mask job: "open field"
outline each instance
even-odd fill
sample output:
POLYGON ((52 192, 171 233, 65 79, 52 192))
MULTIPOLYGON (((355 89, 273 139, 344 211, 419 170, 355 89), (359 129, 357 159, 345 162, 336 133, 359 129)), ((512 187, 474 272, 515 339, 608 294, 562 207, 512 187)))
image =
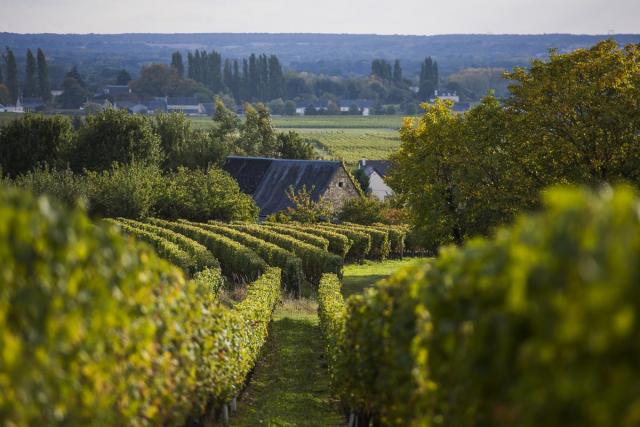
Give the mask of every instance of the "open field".
POLYGON ((346 128, 333 130, 327 129, 302 129, 298 131, 304 138, 317 141, 316 148, 322 157, 329 159, 341 159, 350 164, 354 164, 360 159, 364 158, 369 159, 387 159, 391 153, 398 149, 400 144, 399 132, 395 130, 379 129, 374 128, 362 129, 346 128))
POLYGON ((424 262, 428 258, 407 258, 400 260, 388 260, 381 262, 366 261, 362 264, 352 264, 345 266, 344 272, 342 292, 345 298, 355 294, 362 293, 364 290, 373 286, 379 281, 389 276, 399 269, 417 263, 424 262))

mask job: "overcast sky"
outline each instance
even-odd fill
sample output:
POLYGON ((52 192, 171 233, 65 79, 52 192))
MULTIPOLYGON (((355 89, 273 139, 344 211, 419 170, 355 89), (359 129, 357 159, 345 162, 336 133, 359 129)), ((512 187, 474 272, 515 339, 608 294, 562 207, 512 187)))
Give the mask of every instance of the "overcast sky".
POLYGON ((0 0, 0 32, 41 33, 91 33, 156 32, 160 33, 193 32, 293 32, 405 34, 426 35, 460 33, 556 33, 605 34, 610 32, 623 33, 640 33, 640 0, 355 0, 79 0, 0 0))

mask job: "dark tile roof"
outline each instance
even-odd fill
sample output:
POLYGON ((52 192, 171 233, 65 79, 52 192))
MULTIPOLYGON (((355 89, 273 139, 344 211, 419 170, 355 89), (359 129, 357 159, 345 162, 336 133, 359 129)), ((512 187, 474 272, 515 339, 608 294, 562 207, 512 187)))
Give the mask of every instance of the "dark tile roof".
POLYGON ((359 169, 365 169, 370 168, 374 170, 382 177, 386 176, 392 164, 390 160, 365 160, 365 165, 362 164, 362 159, 359 162, 359 169))
POLYGON ((238 181, 242 192, 252 195, 261 211, 259 216, 263 217, 281 211, 292 205, 287 196, 287 191, 291 187, 298 191, 305 187, 312 191, 311 196, 314 201, 318 201, 337 171, 343 165, 338 161, 302 160, 293 160, 229 156, 226 161, 223 168, 228 172, 238 181))

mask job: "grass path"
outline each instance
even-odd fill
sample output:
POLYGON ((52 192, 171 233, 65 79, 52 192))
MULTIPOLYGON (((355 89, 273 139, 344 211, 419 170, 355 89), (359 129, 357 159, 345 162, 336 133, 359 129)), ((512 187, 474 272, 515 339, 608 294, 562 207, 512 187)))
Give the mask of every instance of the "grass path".
POLYGON ((355 294, 361 293, 367 288, 373 286, 376 282, 389 276, 396 270, 417 262, 424 262, 427 258, 408 258, 401 260, 388 260, 381 263, 377 262, 367 261, 363 264, 354 264, 345 266, 342 291, 345 298, 355 294))
POLYGON ((317 308, 315 301, 303 299, 299 301, 288 300, 276 310, 269 339, 266 344, 250 384, 238 404, 238 411, 230 420, 232 426, 316 426, 328 427, 345 425, 345 421, 338 411, 336 401, 331 397, 329 381, 324 363, 321 333, 318 325, 317 308))
MULTIPOLYGON (((276 310, 272 324, 269 338, 264 348, 249 386, 238 403, 238 411, 230 417, 230 426, 305 426, 331 427, 344 426, 346 421, 339 412, 337 402, 331 395, 329 381, 323 357, 323 349, 321 333, 318 323, 317 302, 311 299, 304 298, 299 300, 286 300, 276 310)), ((368 262, 361 265, 345 266, 343 291, 346 296, 361 292, 392 273, 397 269, 417 261, 413 259, 387 261, 383 263, 368 262)))

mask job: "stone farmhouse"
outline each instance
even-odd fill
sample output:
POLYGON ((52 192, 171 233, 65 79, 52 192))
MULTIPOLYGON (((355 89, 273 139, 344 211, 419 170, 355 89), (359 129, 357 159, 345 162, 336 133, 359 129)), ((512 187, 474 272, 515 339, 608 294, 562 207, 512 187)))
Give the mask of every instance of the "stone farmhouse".
POLYGON ((350 175, 340 161, 306 160, 295 160, 249 157, 228 156, 223 168, 238 181, 241 191, 252 196, 260 210, 260 218, 282 211, 293 205, 287 196, 287 191, 291 186, 297 193, 304 187, 311 192, 311 196, 314 201, 324 200, 328 202, 334 211, 339 210, 348 199, 361 197, 350 175))

